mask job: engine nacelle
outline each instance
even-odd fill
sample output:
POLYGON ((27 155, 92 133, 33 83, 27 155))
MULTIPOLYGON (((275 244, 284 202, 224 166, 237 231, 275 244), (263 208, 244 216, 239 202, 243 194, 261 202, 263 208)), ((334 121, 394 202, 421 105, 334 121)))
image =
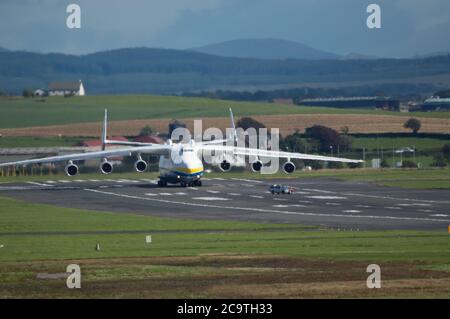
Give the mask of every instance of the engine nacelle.
POLYGON ((136 171, 139 172, 144 172, 147 168, 148 165, 147 164, 144 160, 137 160, 134 165, 136 171))
POLYGON ((293 173, 296 169, 296 165, 295 167, 294 163, 290 162, 285 162, 287 163, 284 163, 283 167, 283 171, 287 174, 293 173))
POLYGON ((260 172, 263 165, 263 163, 259 160, 255 160, 255 161, 251 163, 251 168, 253 172, 260 172))
POLYGON ((74 164, 71 163, 69 164, 65 167, 65 171, 68 176, 74 176, 78 174, 78 166, 77 166, 74 164))
POLYGON ((230 171, 232 166, 231 163, 226 160, 224 160, 220 163, 219 167, 223 172, 227 172, 230 171))
POLYGON ((107 161, 103 161, 100 166, 100 169, 103 174, 108 174, 112 173, 113 169, 113 165, 111 163, 107 161))

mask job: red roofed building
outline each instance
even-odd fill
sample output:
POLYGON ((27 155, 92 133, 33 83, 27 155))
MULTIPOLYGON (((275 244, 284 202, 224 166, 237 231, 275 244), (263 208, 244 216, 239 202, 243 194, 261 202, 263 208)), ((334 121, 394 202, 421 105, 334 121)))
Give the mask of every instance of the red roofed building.
MULTIPOLYGON (((101 139, 97 140, 88 140, 79 142, 76 146, 87 147, 101 147, 102 143, 101 139)), ((128 139, 124 137, 111 137, 113 138, 109 138, 109 140, 118 141, 123 141, 128 142, 128 139)))

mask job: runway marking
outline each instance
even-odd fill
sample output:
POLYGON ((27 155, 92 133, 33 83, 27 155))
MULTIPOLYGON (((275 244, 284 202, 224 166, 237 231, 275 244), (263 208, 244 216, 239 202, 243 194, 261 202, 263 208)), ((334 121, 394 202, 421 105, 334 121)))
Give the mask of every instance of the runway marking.
POLYGON ((78 179, 73 181, 77 182, 84 182, 84 180, 78 179))
POLYGON ((246 182, 255 183, 265 183, 262 181, 248 179, 234 178, 230 178, 233 180, 246 182))
POLYGON ((430 213, 435 212, 433 210, 427 209, 418 209, 417 211, 421 212, 430 213))
POLYGON ((310 191, 318 192, 323 193, 335 194, 338 192, 330 191, 315 189, 313 189, 303 188, 303 190, 310 191))
POLYGON ((331 206, 341 206, 341 204, 339 203, 326 202, 325 204, 331 206))
POLYGON ((273 200, 280 201, 287 201, 287 199, 279 198, 273 198, 273 200))
POLYGON ((311 192, 298 191, 294 191, 294 194, 298 194, 305 195, 311 194, 311 192))
POLYGON ((362 211, 358 210, 343 210, 344 213, 359 213, 362 211))
POLYGON ((94 182, 99 182, 99 180, 95 179, 89 179, 89 181, 94 182))
POLYGON ((179 201, 174 201, 130 195, 122 194, 91 189, 83 189, 87 191, 106 195, 126 198, 160 202, 171 204, 176 204, 188 206, 213 208, 235 210, 258 212, 269 213, 273 213, 291 215, 310 216, 351 218, 374 219, 399 220, 404 220, 424 222, 450 222, 450 219, 427 218, 411 217, 388 216, 366 215, 346 215, 340 214, 318 213, 284 211, 271 209, 246 207, 230 206, 225 206, 210 204, 185 202, 179 201))
POLYGON ((59 180, 59 182, 64 183, 69 183, 72 181, 68 180, 59 180))
POLYGON ((172 194, 171 193, 167 193, 163 192, 164 193, 159 193, 159 195, 166 196, 171 196, 172 194))
POLYGON ((444 214, 434 214, 429 216, 433 217, 448 217, 448 215, 444 214))
POLYGON ((316 199, 347 199, 347 197, 337 196, 306 196, 307 198, 316 199))
POLYGON ((298 200, 299 203, 311 203, 311 201, 307 200, 298 200))
POLYGON ((409 201, 413 202, 430 203, 450 204, 450 201, 443 201, 427 200, 408 198, 402 198, 387 196, 371 195, 355 193, 350 193, 344 192, 343 195, 352 196, 358 196, 371 198, 386 199, 390 199, 400 201, 409 201))
POLYGON ((242 196, 240 194, 236 193, 228 193, 228 195, 233 196, 242 196))
POLYGON ((431 204, 417 203, 412 203, 406 204, 402 203, 404 204, 397 204, 397 206, 410 207, 418 206, 421 207, 427 207, 432 206, 431 204))
POLYGON ((157 194, 151 193, 147 193, 144 195, 149 196, 159 196, 157 194))
POLYGON ((226 201, 231 199, 219 197, 196 197, 192 199, 196 200, 213 201, 226 201))
POLYGON ((187 193, 181 192, 177 192, 173 194, 180 195, 187 195, 187 193))
POLYGON ((303 188, 303 190, 319 192, 324 193, 336 194, 348 196, 356 196, 372 198, 387 199, 389 199, 401 201, 407 201, 423 203, 433 203, 450 204, 450 201, 445 201, 427 200, 411 198, 402 198, 387 196, 373 195, 357 193, 349 192, 342 192, 328 191, 317 189, 311 189, 303 188))
POLYGON ((261 199, 265 198, 263 196, 255 195, 249 195, 249 197, 261 199))
POLYGON ((220 193, 220 191, 208 190, 207 191, 208 193, 212 193, 215 194, 220 193))
POLYGON ((198 188, 194 187, 189 187, 189 189, 194 190, 198 190, 198 188))
POLYGON ((225 179, 223 178, 213 178, 211 179, 216 180, 225 181, 225 179))
POLYGON ((402 208, 400 207, 384 207, 385 209, 394 210, 402 210, 402 208))
POLYGON ((55 185, 51 185, 35 182, 26 182, 29 184, 40 186, 46 186, 46 187, 50 186, 54 186, 55 185))
POLYGON ((288 207, 288 205, 283 205, 279 204, 277 205, 272 205, 273 207, 282 208, 288 207))
POLYGON ((49 180, 51 181, 47 181, 44 183, 49 183, 53 184, 57 182, 55 181, 53 181, 49 180))
POLYGON ((371 208, 371 206, 367 205, 355 205, 355 207, 362 208, 371 208))

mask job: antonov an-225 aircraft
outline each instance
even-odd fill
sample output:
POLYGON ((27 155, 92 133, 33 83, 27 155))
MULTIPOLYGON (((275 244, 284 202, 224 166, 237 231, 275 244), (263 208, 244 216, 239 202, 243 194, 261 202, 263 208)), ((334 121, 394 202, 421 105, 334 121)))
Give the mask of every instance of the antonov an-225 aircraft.
MULTIPOLYGON (((151 154, 160 155, 159 166, 159 186, 165 186, 169 183, 184 186, 202 186, 201 178, 204 172, 202 157, 203 151, 225 152, 234 156, 252 156, 256 158, 251 164, 251 169, 255 172, 260 172, 263 164, 259 158, 284 158, 288 159, 282 166, 285 173, 292 173, 297 168, 289 159, 298 159, 358 163, 363 161, 350 159, 270 150, 234 146, 237 139, 232 109, 230 108, 231 125, 233 134, 227 139, 196 142, 192 139, 187 143, 173 143, 171 138, 164 144, 115 141, 107 139, 107 109, 105 113, 102 134, 102 151, 56 156, 5 163, 1 163, 0 167, 61 162, 68 161, 65 171, 68 176, 74 176, 78 174, 80 168, 73 162, 97 158, 102 159, 100 166, 101 172, 105 174, 113 173, 113 166, 107 158, 122 156, 130 156, 136 153, 138 158, 134 166, 137 172, 145 172, 148 164, 141 158, 141 154, 151 154), (105 146, 114 144, 127 146, 123 148, 107 150, 105 146), (172 152, 177 152, 177 160, 173 161, 172 152), (233 145, 222 145, 230 140, 233 139, 233 145)), ((225 172, 229 171, 233 164, 223 158, 218 167, 225 172)))

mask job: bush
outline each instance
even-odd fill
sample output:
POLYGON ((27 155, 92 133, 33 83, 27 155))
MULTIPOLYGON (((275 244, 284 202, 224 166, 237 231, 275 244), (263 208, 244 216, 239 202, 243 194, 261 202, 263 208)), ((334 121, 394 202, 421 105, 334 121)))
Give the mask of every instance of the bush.
POLYGON ((340 169, 344 167, 343 163, 341 162, 328 162, 328 168, 340 169))
POLYGON ((431 166, 436 167, 445 167, 447 164, 445 159, 443 155, 441 154, 437 154, 432 158, 434 158, 434 162, 431 165, 431 166))
POLYGON ((417 168, 417 164, 413 161, 409 160, 404 160, 402 163, 402 168, 417 168))
POLYGON ((145 127, 140 130, 139 135, 140 136, 148 136, 152 135, 153 131, 151 127, 148 125, 145 126, 145 127))
POLYGON ((442 148, 442 154, 444 158, 447 162, 450 162, 450 143, 445 144, 442 148))
POLYGON ((390 166, 387 160, 385 159, 383 159, 380 164, 380 167, 383 168, 389 168, 390 166))

